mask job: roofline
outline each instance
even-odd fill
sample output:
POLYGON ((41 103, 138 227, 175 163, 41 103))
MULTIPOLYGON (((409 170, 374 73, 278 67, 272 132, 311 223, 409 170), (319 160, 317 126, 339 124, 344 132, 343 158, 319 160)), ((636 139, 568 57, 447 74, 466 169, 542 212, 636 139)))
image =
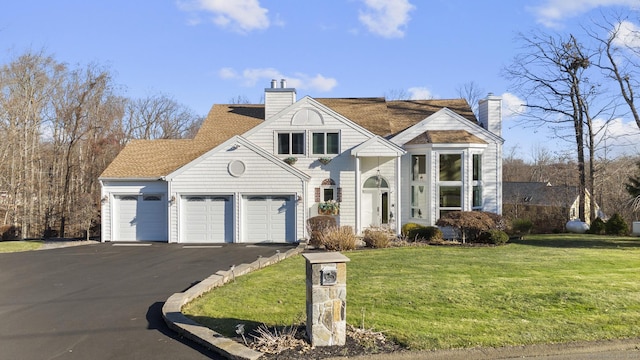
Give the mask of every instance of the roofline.
POLYGON ((99 177, 98 180, 101 181, 154 181, 165 180, 163 176, 157 176, 155 177, 99 177))

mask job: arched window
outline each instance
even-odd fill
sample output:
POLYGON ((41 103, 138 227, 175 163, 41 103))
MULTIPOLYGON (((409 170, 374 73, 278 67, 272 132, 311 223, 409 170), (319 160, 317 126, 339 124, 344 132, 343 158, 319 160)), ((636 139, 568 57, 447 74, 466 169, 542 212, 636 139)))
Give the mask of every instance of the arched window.
POLYGON ((364 183, 363 188, 388 188, 388 182, 382 177, 378 175, 379 176, 373 176, 367 179, 364 183))

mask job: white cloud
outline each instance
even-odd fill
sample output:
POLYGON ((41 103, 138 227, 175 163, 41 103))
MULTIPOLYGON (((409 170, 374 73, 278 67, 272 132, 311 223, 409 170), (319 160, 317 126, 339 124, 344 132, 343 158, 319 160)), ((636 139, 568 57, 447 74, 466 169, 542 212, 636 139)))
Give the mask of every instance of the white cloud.
POLYGON ((317 74, 313 76, 302 73, 296 73, 292 75, 286 75, 273 68, 252 68, 246 69, 239 73, 232 68, 223 68, 218 71, 220 77, 224 79, 232 79, 241 81, 244 86, 251 87, 264 83, 264 87, 268 87, 272 79, 280 80, 281 79, 286 79, 288 87, 292 87, 298 89, 306 89, 321 92, 328 92, 334 89, 338 84, 336 79, 317 74))
POLYGON ((614 44, 618 46, 634 48, 636 49, 640 48, 640 27, 628 21, 622 21, 616 25, 615 30, 617 32, 616 37, 614 40, 614 44))
POLYGON ((198 24, 202 21, 195 15, 201 12, 207 13, 211 16, 210 20, 215 24, 223 28, 228 28, 239 32, 244 33, 254 30, 266 29, 270 26, 270 22, 267 16, 268 10, 260 6, 258 0, 185 0, 183 1, 178 1, 178 7, 182 10, 187 11, 192 13, 192 18, 188 19, 190 24, 198 24))
POLYGON ((597 132, 596 139, 599 148, 603 151, 606 145, 608 151, 612 151, 615 153, 623 153, 628 152, 637 154, 640 141, 640 130, 634 121, 626 121, 620 118, 612 119, 608 123, 603 120, 599 119, 594 120, 594 128, 597 132))
POLYGON ((407 25, 410 19, 409 14, 415 7, 406 0, 362 0, 368 9, 360 12, 359 19, 368 29, 371 32, 386 38, 399 38, 404 36, 404 32, 403 28, 407 25))
POLYGON ((526 111, 525 101, 519 98, 515 95, 511 93, 504 93, 501 96, 502 98, 503 118, 506 119, 519 116, 525 113, 526 111))
POLYGON ((542 5, 529 8, 536 15, 537 21, 547 27, 556 28, 560 26, 562 20, 573 17, 578 16, 598 7, 613 6, 621 6, 638 7, 638 0, 546 0, 542 5))
POLYGON ((434 98, 432 92, 428 89, 424 87, 412 87, 408 89, 410 99, 413 100, 426 100, 434 98))

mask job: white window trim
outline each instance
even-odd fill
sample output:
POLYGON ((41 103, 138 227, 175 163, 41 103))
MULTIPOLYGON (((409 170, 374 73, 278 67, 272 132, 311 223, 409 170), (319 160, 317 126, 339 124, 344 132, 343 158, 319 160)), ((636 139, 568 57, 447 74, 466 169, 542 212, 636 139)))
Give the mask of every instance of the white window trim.
POLYGON ((307 133, 303 130, 274 130, 274 138, 273 142, 274 146, 274 155, 282 157, 302 157, 306 156, 307 152, 307 133), (291 134, 302 134, 304 143, 302 149, 303 147, 303 152, 300 154, 293 154, 291 151, 293 147, 292 139, 291 134), (289 134, 289 153, 279 153, 279 134, 289 134))
POLYGON ((308 130, 309 136, 308 134, 309 142, 309 154, 312 156, 335 156, 339 155, 342 151, 341 152, 342 139, 340 130, 326 130, 308 130), (338 133, 338 152, 334 154, 332 152, 331 154, 327 153, 327 138, 326 133, 338 133), (324 153, 314 153, 313 150, 314 145, 313 140, 313 135, 321 133, 324 134, 324 153))

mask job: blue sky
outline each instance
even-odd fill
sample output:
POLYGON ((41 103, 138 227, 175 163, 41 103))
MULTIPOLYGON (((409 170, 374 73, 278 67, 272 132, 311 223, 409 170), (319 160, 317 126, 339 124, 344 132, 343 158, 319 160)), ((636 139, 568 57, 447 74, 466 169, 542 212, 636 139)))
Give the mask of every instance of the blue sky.
MULTIPOLYGON (((637 0, 481 0, 314 0, 172 0, 168 1, 118 0, 14 0, 4 3, 0 15, 0 60, 5 63, 28 50, 43 50, 61 62, 84 65, 93 62, 108 66, 128 96, 139 97, 160 93, 169 95, 204 116, 214 103, 227 103, 240 96, 255 103, 262 102, 263 91, 272 78, 287 78, 289 86, 297 88, 298 97, 359 97, 382 96, 402 90, 416 98, 458 98, 457 88, 472 81, 484 91, 503 96, 506 105, 519 103, 509 92, 509 82, 500 76, 500 70, 511 62, 519 46, 514 40, 518 32, 527 32, 535 28, 563 31, 570 30, 600 11, 613 7, 628 11, 639 4, 637 0)), ((512 116, 505 119, 503 135, 506 149, 515 147, 522 157, 528 157, 537 145, 557 151, 571 145, 550 139, 545 129, 523 129, 512 116)), ((635 125, 621 118, 619 131, 636 131, 635 125)))

